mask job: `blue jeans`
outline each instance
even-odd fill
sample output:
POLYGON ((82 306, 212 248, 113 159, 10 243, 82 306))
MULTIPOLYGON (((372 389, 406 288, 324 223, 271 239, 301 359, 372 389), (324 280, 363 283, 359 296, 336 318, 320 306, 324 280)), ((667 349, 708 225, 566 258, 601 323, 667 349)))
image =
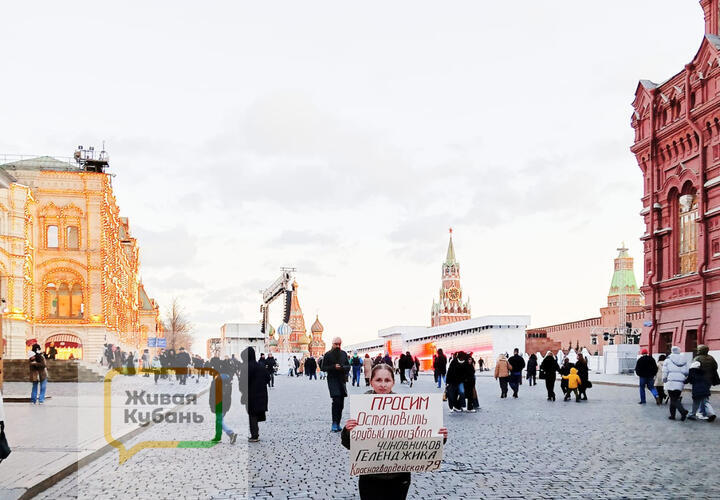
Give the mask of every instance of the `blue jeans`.
POLYGON ((33 382, 32 385, 31 398, 31 402, 34 403, 39 400, 40 404, 44 402, 47 383, 47 378, 40 382, 33 382), (38 398, 37 393, 38 385, 40 385, 40 393, 38 398))
POLYGON ((513 393, 517 393, 522 379, 522 372, 512 372, 510 378, 509 383, 510 387, 513 391, 513 393))
POLYGON ((227 425, 226 424, 225 416, 224 414, 221 421, 222 429, 228 436, 233 436, 231 435, 235 432, 227 425))
POLYGON ((655 389, 654 384, 655 377, 639 377, 639 384, 640 402, 645 404, 646 400, 645 391, 645 386, 656 399, 658 396, 657 390, 655 389))
POLYGON ((361 373, 362 367, 360 366, 353 366, 352 368, 353 374, 352 385, 358 384, 357 385, 359 386, 361 377, 361 373))
POLYGON ((441 385, 445 383, 446 375, 444 374, 438 374, 437 379, 437 383, 438 383, 437 387, 440 388, 442 387, 443 386, 441 385))

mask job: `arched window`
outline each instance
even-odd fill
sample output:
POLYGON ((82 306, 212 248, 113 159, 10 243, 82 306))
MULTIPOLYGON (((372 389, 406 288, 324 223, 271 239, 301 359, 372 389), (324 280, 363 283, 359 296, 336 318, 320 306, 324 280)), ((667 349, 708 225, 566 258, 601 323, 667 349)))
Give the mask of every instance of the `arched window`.
POLYGON ((680 274, 685 274, 697 271, 697 224, 696 222, 698 210, 697 197, 693 194, 684 194, 678 198, 679 228, 678 254, 679 260, 679 270, 680 274))
POLYGON ((58 317, 58 305, 57 288, 54 283, 48 283, 45 290, 47 307, 48 307, 48 316, 53 317, 58 317))
POLYGON ((79 249, 79 234, 77 226, 68 226, 66 229, 66 245, 68 249, 79 249))
POLYGON ((71 295, 71 316, 75 318, 81 318, 83 315, 83 294, 81 286, 78 284, 74 284, 72 288, 71 295))
POLYGON ((58 227, 55 225, 48 225, 47 228, 47 248, 58 248, 59 246, 58 231, 58 227))

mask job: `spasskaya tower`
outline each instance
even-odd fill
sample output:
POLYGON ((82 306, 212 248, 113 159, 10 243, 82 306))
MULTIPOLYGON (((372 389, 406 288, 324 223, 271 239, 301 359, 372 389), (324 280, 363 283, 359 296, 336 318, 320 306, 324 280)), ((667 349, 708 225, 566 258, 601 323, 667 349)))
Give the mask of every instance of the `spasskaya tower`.
POLYGON ((469 319, 471 318, 471 309, 468 300, 463 301, 462 289, 460 283, 460 268, 459 263, 456 259, 452 238, 452 229, 450 229, 450 238, 446 257, 445 261, 442 265, 442 284, 439 294, 439 301, 433 300, 431 315, 431 326, 438 326, 469 319))

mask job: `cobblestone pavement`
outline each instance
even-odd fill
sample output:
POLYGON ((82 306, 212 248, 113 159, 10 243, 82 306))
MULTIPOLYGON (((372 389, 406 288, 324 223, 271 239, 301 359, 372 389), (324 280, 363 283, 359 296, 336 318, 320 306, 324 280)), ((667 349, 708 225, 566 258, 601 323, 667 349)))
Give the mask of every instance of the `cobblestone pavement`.
MULTIPOLYGON (((588 391, 589 402, 547 402, 543 385, 521 387, 519 399, 499 399, 497 385, 491 378, 479 377, 477 387, 482 410, 475 414, 444 414, 449 433, 442 469, 434 473, 414 474, 408 498, 674 498, 678 497, 719 498, 720 492, 716 465, 720 460, 720 423, 668 421, 668 406, 638 405, 637 389, 597 385, 588 391)), ((339 444, 339 436, 330 432, 330 402, 325 382, 276 377, 276 387, 271 390, 268 421, 260 424, 260 443, 247 443, 246 419, 235 395, 229 418, 230 426, 243 433, 234 446, 223 436, 223 443, 209 449, 145 449, 120 466, 116 452, 110 453, 49 489, 39 498, 126 498, 131 495, 143 498, 357 498, 357 480, 349 477, 348 452, 339 444)), ((396 385, 396 392, 435 392, 431 377, 423 376, 413 389, 396 385)), ((150 428, 135 440, 163 439, 165 423, 150 428)), ((188 434, 204 440, 209 432, 207 424, 186 429, 188 434)), ((366 388, 348 387, 351 393, 362 393, 366 388)), ((207 406, 203 396, 198 407, 207 406)))

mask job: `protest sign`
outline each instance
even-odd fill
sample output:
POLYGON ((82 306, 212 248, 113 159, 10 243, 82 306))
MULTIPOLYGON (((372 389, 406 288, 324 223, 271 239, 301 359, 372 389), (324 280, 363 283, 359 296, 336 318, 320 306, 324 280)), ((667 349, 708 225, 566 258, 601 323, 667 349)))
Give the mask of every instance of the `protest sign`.
POLYGON ((365 394, 350 396, 351 418, 357 420, 357 425, 350 433, 350 459, 351 475, 376 474, 406 472, 424 472, 439 469, 442 459, 443 437, 438 432, 443 426, 442 399, 441 394, 365 394))

